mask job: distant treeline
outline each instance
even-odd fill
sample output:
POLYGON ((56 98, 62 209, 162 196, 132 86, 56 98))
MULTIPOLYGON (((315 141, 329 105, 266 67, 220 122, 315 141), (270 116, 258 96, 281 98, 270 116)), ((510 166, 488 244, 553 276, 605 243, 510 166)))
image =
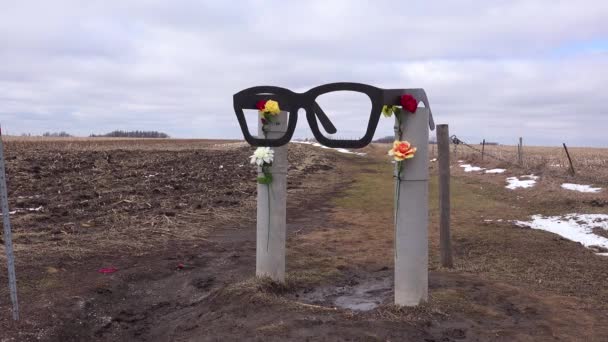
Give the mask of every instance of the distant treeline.
MULTIPOLYGON (((60 132, 47 132, 43 133, 42 137, 72 137, 72 135, 66 132, 62 131, 60 132)), ((22 134, 22 136, 25 136, 25 134, 22 134)), ((29 133, 27 136, 31 136, 29 133)))
POLYGON ((384 136, 386 137, 379 138, 373 141, 376 143, 392 143, 395 139, 395 137, 393 136, 384 136))
POLYGON ((169 138, 170 136, 165 133, 154 131, 127 131, 118 130, 105 134, 99 135, 91 134, 90 137, 116 137, 137 138, 169 138))

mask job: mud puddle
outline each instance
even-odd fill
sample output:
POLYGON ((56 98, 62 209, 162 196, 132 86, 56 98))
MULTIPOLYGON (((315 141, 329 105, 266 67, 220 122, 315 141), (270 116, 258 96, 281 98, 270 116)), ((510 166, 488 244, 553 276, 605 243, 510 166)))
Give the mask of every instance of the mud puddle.
POLYGON ((381 305, 390 303, 393 295, 392 278, 386 277, 368 279, 351 279, 346 285, 340 286, 328 286, 304 290, 298 294, 299 300, 316 305, 329 306, 356 311, 369 311, 374 309, 381 305))

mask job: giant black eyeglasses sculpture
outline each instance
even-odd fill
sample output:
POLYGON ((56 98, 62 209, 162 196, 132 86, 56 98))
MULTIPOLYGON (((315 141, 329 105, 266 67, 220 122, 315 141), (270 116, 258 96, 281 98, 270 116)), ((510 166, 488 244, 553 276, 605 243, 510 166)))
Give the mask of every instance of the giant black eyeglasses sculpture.
MULTIPOLYGON (((233 96, 233 105, 240 126, 246 141, 253 146, 264 146, 275 147, 285 145, 291 140, 297 124, 298 110, 304 109, 311 131, 318 142, 326 146, 336 148, 363 148, 371 142, 375 133, 381 114, 383 106, 389 106, 400 105, 401 95, 410 94, 419 102, 423 102, 426 108, 431 109, 424 89, 382 89, 367 84, 342 82, 322 85, 303 93, 297 93, 285 88, 270 86, 257 86, 240 91, 233 96), (339 133, 334 124, 319 103, 318 99, 323 95, 342 91, 349 91, 368 97, 371 105, 366 132, 360 139, 334 139, 325 135, 319 128, 319 122, 326 133, 331 135, 339 133), (272 100, 279 103, 281 110, 289 112, 287 130, 284 135, 278 138, 262 138, 253 136, 250 132, 245 115, 244 110, 259 109, 258 104, 262 101, 272 100)), ((429 117, 429 127, 434 130, 432 113, 429 117)), ((365 126, 365 121, 360 123, 365 126)))

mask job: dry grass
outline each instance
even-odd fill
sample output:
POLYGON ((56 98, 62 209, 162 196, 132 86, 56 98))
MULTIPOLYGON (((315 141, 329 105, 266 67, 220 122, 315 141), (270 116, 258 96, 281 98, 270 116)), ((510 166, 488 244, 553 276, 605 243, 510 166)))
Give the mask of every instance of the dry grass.
MULTIPOLYGON (((517 147, 504 145, 494 146, 485 146, 486 157, 482 160, 481 153, 469 147, 462 145, 457 147, 456 154, 451 146, 452 160, 463 160, 488 168, 494 167, 512 169, 520 169, 524 172, 532 172, 562 179, 568 179, 575 182, 582 182, 598 184, 608 184, 608 148, 592 148, 574 147, 568 149, 570 153, 576 173, 574 177, 570 174, 569 163, 563 147, 524 146, 523 153, 523 164, 519 165, 517 159, 517 147)), ((480 145, 471 145, 475 148, 482 149, 480 145)))

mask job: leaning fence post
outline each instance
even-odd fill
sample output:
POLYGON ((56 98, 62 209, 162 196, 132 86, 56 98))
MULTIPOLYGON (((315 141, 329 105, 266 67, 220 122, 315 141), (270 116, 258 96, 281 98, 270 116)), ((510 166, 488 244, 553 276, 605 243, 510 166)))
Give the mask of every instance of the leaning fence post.
POLYGON ((575 175, 575 171, 572 160, 567 147, 565 143, 563 143, 563 146, 567 156, 569 163, 570 167, 570 171, 573 177, 575 175))
POLYGON ((439 172, 439 200, 440 222, 440 256, 442 267, 453 268, 453 263, 451 245, 450 218, 450 169, 449 146, 449 128, 447 124, 437 125, 438 158, 439 172))
MULTIPOLYGON (((271 184, 257 184, 257 222, 256 255, 256 277, 270 277, 273 281, 285 282, 285 261, 286 221, 287 173, 288 164, 287 159, 287 145, 279 147, 274 147, 274 159, 270 171, 272 178, 271 184)), ((267 124, 266 133, 267 138, 281 138, 287 130, 288 112, 282 111, 281 113, 273 117, 273 121, 267 124)), ((264 136, 263 126, 260 120, 258 130, 259 137, 264 136)), ((259 176, 264 175, 259 168, 259 176)))
POLYGON ((2 139, 2 130, 0 126, 0 197, 3 220, 3 230, 5 247, 7 258, 7 262, 9 286, 10 296, 13 307, 13 311, 12 312, 14 320, 19 320, 19 312, 17 292, 14 252, 13 254, 12 234, 10 222, 10 214, 8 202, 8 195, 6 179, 5 164, 4 149, 2 139))
MULTIPOLYGON (((395 125, 395 134, 398 140, 399 127, 402 133, 402 138, 418 149, 413 159, 407 159, 402 162, 401 180, 396 180, 398 186, 397 197, 395 237, 395 304, 402 306, 416 306, 427 300, 428 296, 428 183, 429 173, 428 168, 429 158, 428 154, 429 136, 429 108, 418 108, 414 114, 403 111, 401 115, 400 128, 397 119, 395 125)), ((396 166, 395 171, 395 177, 399 177, 396 166)))
MULTIPOLYGON (((484 160, 485 148, 485 140, 484 138, 482 144, 481 158, 482 162, 484 160)), ((449 150, 448 151, 449 153, 449 150)))

